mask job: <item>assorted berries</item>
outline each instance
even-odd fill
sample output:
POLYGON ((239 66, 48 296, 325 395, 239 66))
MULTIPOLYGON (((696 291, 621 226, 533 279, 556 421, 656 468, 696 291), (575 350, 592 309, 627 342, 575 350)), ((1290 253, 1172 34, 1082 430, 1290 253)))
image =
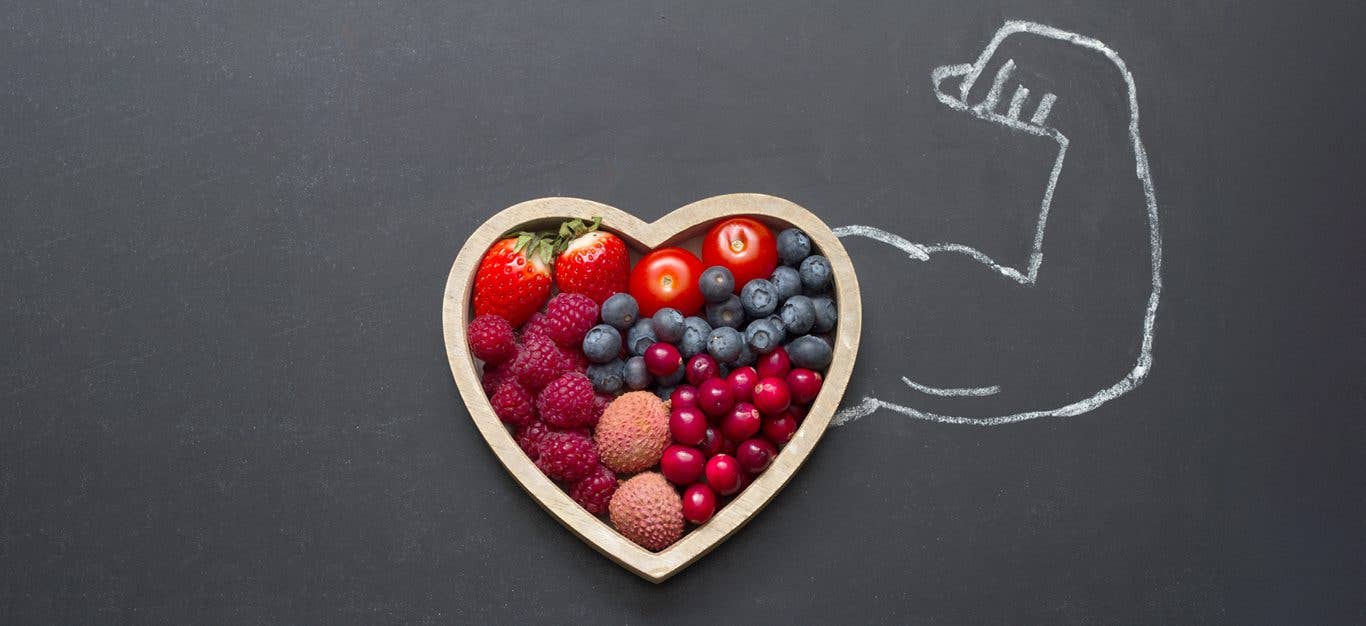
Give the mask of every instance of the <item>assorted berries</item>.
POLYGON ((831 267, 804 232, 791 228, 775 233, 757 219, 733 217, 713 225, 701 241, 701 258, 677 246, 650 251, 633 268, 624 242, 595 219, 566 221, 556 232, 517 233, 497 242, 483 257, 475 278, 472 320, 466 330, 471 354, 482 362, 481 382, 499 419, 508 425, 521 449, 591 515, 605 516, 621 535, 650 550, 662 550, 681 539, 689 524, 703 525, 777 459, 783 446, 796 437, 807 408, 818 396, 834 351, 830 334, 838 323, 831 267))

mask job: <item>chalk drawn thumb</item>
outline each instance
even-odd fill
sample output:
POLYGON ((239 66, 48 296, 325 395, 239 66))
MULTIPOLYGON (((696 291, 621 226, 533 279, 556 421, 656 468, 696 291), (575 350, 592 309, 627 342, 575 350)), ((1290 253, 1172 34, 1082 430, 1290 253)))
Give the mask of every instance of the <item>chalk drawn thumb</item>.
MULTIPOLYGON (((1070 139, 1049 120, 1059 96, 1052 93, 1036 93, 1016 78, 1016 61, 997 52, 1007 38, 1038 38, 1058 47, 1074 47, 1101 56, 1117 69, 1127 90, 1128 120, 1128 150, 1132 152, 1134 171, 1142 192, 1151 262, 1151 285, 1140 327, 1132 330, 1139 348, 1131 368, 1112 384, 1080 394, 1071 401, 1038 407, 1020 406, 997 416, 962 416, 931 412, 869 396, 837 413, 832 424, 843 425, 883 409, 913 418, 946 423, 991 426, 1045 417, 1075 416, 1089 412, 1139 387, 1151 369, 1155 322, 1162 284, 1161 275, 1162 255, 1157 203, 1145 148, 1140 136, 1138 103, 1134 79, 1122 58, 1099 40, 1033 22, 1008 21, 998 30, 974 63, 937 67, 930 75, 936 99, 950 109, 999 126, 1007 132, 1019 132, 1052 139, 1058 150, 1041 198, 1032 247, 1027 262, 1019 267, 1000 262, 973 246, 950 242, 916 242, 899 235, 864 225, 851 225, 834 229, 839 237, 864 237, 902 251, 908 263, 923 263, 940 254, 963 255, 1027 289, 1034 286, 1045 267, 1043 241, 1056 185, 1064 169, 1070 139)), ((902 382, 917 393, 967 400, 995 395, 1000 388, 987 382, 970 387, 944 388, 930 386, 903 376, 902 382)))

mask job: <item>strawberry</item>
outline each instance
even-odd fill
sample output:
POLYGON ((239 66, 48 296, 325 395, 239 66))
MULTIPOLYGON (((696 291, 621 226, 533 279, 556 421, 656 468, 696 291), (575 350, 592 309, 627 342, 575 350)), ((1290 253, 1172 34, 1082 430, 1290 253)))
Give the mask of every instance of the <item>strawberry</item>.
POLYGON ((615 234, 598 230, 602 217, 594 217, 589 225, 578 219, 562 223, 559 233, 561 251, 556 258, 554 278, 560 292, 584 294, 599 304, 615 293, 628 291, 630 263, 625 243, 615 234))
POLYGON ((519 327, 534 313, 539 311, 549 297, 551 282, 551 263, 555 240, 537 234, 524 232, 498 241, 486 252, 476 272, 473 291, 474 316, 495 315, 504 318, 512 327, 519 327))

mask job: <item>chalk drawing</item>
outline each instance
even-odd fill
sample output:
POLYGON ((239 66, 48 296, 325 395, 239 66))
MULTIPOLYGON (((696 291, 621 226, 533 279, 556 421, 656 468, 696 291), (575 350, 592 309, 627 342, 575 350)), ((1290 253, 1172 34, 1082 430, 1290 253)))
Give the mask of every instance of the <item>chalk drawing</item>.
MULTIPOLYGON (((1021 132, 1053 139, 1057 145, 1057 154, 1044 191, 1029 259, 1025 268, 1005 266, 973 247, 955 243, 920 244, 870 226, 852 225, 834 229, 839 237, 864 237, 897 248, 916 261, 928 261, 933 254, 950 253, 966 255, 1003 276, 1027 286, 1035 285, 1043 259, 1044 233, 1055 187, 1063 168, 1069 142, 1062 132, 1045 124, 1057 97, 1053 92, 1044 94, 1028 123, 1019 119, 1030 90, 1021 85, 1014 91, 1004 115, 996 111, 1015 68, 1013 59, 1006 61, 997 72, 983 101, 975 106, 967 104, 968 93, 988 66, 1001 42, 1011 35, 1024 34, 1055 40, 1100 52, 1118 69, 1126 84, 1129 109, 1129 140, 1145 200, 1151 257, 1151 288, 1142 325, 1140 350, 1133 368, 1118 381, 1083 398, 1055 408, 1031 409, 993 417, 963 417, 933 413, 870 397, 838 411, 831 423, 837 427, 884 409, 914 418, 952 424, 992 426, 1045 417, 1082 415, 1133 390, 1142 383, 1151 369, 1154 328, 1161 289, 1162 252, 1156 198, 1145 149, 1140 136, 1136 86, 1132 75, 1120 56, 1099 40, 1038 23, 1023 21, 1007 21, 995 34, 975 63, 944 66, 932 70, 931 77, 937 99, 948 107, 1021 132), (940 85, 949 77, 962 77, 957 96, 944 93, 940 85)), ((919 392, 941 396, 981 397, 997 394, 1000 386, 960 388, 929 387, 903 377, 903 382, 919 392)))

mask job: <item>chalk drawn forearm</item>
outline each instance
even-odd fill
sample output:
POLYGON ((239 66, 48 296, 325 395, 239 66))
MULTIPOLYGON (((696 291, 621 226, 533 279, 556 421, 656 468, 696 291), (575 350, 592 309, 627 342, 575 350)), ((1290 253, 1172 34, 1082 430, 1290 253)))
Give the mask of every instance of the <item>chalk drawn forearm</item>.
MULTIPOLYGON (((1157 203, 1145 149, 1139 133, 1139 115, 1134 78, 1120 56, 1099 40, 1033 22, 1008 21, 999 29, 974 63, 939 67, 930 72, 935 97, 947 107, 1014 131, 1053 139, 1058 149, 1048 180, 1044 183, 1032 245, 1026 267, 1012 267, 999 263, 977 248, 953 242, 920 243, 870 226, 850 225, 834 229, 839 237, 862 237, 902 250, 912 262, 926 262, 939 253, 960 254, 1005 277, 1029 288, 1036 284, 1044 264, 1044 236, 1055 190, 1064 166, 1070 142, 1062 131, 1049 125, 1051 113, 1059 97, 1053 93, 1043 93, 1027 121, 1022 119, 1032 92, 1029 87, 1019 83, 1006 95, 1017 68, 1014 59, 996 59, 1000 44, 1009 37, 1037 37, 1101 54, 1117 69, 1127 90, 1129 149, 1134 160, 1134 172, 1142 189, 1151 262, 1151 287, 1139 332, 1139 351, 1130 369, 1115 383, 1052 408, 1019 407, 1013 412, 995 416, 972 417, 930 412, 869 396, 839 412, 832 423, 838 427, 883 409, 914 418, 953 424, 992 426, 1043 417, 1083 415, 1141 385, 1152 367, 1153 336, 1162 283, 1161 276, 1162 255, 1157 203), (979 102, 970 102, 970 93, 994 61, 999 64, 989 88, 979 102), (949 78, 961 79, 955 94, 944 89, 949 78)), ((917 392, 941 397, 976 398, 995 395, 1001 388, 996 385, 948 388, 932 387, 903 376, 902 381, 917 392)))

